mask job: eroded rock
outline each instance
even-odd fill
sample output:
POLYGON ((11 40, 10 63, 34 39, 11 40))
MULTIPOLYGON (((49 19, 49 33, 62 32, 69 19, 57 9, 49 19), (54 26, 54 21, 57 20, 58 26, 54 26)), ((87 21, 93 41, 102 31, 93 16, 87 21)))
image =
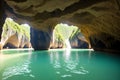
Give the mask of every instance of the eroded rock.
MULTIPOLYGON (((95 37, 96 39, 101 41, 104 45, 118 43, 120 42, 120 1, 118 0, 71 0, 67 1, 63 0, 53 0, 55 1, 49 0, 21 0, 23 1, 17 0, 4 0, 8 3, 4 6, 6 6, 6 12, 7 16, 11 16, 12 14, 13 20, 14 18, 17 22, 22 23, 25 21, 29 22, 32 27, 38 30, 37 34, 38 33, 40 35, 44 35, 43 40, 44 40, 49 43, 44 43, 47 45, 45 46, 42 45, 44 44, 40 44, 42 48, 46 47, 47 48, 49 44, 50 37, 49 39, 44 38, 47 34, 48 37, 48 33, 45 32, 49 32, 49 29, 54 29, 54 26, 59 23, 66 23, 72 25, 78 26, 81 30, 88 42, 90 43, 90 37, 95 37), (105 36, 109 35, 113 38, 109 39, 113 41, 112 42, 106 41, 107 37, 106 37, 102 34, 108 34, 105 36), (39 32, 40 30, 40 34, 39 32), (45 34, 43 34, 44 32, 45 34), (102 36, 104 37, 101 37, 102 36)), ((42 38, 38 38, 38 34, 37 36, 38 41, 39 40, 35 45, 36 45, 35 49, 39 49, 37 45, 38 42, 42 41, 42 38)), ((108 49, 117 49, 112 47, 108 49)), ((108 48, 107 46, 104 48, 108 48)), ((34 36, 32 39, 35 38, 34 36)), ((34 41, 36 40, 31 40, 34 41)), ((95 47, 97 46, 92 46, 95 47)), ((34 35, 33 33, 32 35, 34 35)), ((101 46, 103 46, 102 44, 101 46)))
POLYGON ((9 44, 7 43, 12 44, 9 46, 9 45, 5 47, 12 48, 10 46, 12 45, 13 46, 18 48, 22 48, 26 45, 27 45, 29 49, 31 47, 30 40, 30 27, 26 24, 24 24, 20 25, 15 22, 10 18, 6 18, 5 22, 3 26, 1 38, 1 43, 0 41, 1 45, 1 50, 3 46, 4 47, 6 44, 9 44))
POLYGON ((45 50, 49 49, 51 39, 52 33, 50 32, 46 32, 42 31, 32 28, 31 29, 31 41, 32 47, 36 50, 45 50))

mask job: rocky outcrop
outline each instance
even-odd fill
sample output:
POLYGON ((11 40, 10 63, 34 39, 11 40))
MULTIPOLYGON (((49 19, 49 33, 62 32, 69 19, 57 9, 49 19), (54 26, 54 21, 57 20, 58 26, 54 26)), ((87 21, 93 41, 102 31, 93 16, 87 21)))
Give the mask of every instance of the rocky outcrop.
MULTIPOLYGON (((94 40, 97 40, 101 42, 102 44, 100 48, 102 49, 105 48, 110 49, 117 50, 115 46, 115 48, 113 48, 114 44, 119 43, 120 43, 120 2, 119 0, 70 0, 66 1, 62 0, 53 0, 55 1, 49 0, 9 0, 5 0, 6 2, 5 6, 6 10, 6 15, 8 16, 12 16, 13 19, 20 23, 24 22, 28 22, 34 28, 38 30, 41 34, 38 35, 40 35, 47 32, 49 32, 49 29, 54 29, 54 26, 58 23, 62 23, 60 22, 66 23, 70 25, 75 25, 79 27, 84 35, 88 42, 89 43, 93 44, 94 40), (113 38, 110 38, 110 41, 106 41, 109 37, 109 36, 113 38), (105 46, 109 44, 111 45, 111 47, 105 46), (91 42, 91 37, 93 38, 91 42), (103 35, 106 34, 106 36, 103 35), (101 48, 102 46, 103 48, 101 48), (42 33, 41 32, 42 30, 42 33), (104 47, 103 46, 104 44, 104 47)), ((94 48, 97 46, 93 45, 91 46, 94 48)), ((50 42, 48 38, 48 41, 44 41, 46 42, 50 42)), ((48 47, 48 43, 45 45, 47 45, 46 48, 48 47)), ((39 42, 43 40, 39 39, 40 40, 39 42)), ((31 40, 34 41, 36 40, 31 40)))

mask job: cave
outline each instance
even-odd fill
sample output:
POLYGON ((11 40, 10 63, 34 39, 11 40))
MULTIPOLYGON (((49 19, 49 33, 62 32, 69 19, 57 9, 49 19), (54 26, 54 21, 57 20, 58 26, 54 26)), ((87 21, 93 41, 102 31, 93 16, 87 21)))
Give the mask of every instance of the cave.
POLYGON ((120 51, 120 0, 0 0, 0 80, 58 80, 120 80, 120 51), (8 36, 12 34, 9 38, 8 36))
POLYGON ((2 32, 2 27, 6 17, 10 17, 20 24, 24 23, 24 22, 28 23, 31 27, 31 41, 32 45, 35 50, 46 50, 49 48, 50 44, 51 37, 55 26, 56 25, 59 23, 65 23, 69 25, 74 25, 81 29, 81 31, 85 37, 88 43, 92 45, 91 46, 94 50, 110 52, 114 52, 119 53, 120 45, 119 47, 120 41, 120 36, 119 32, 120 30, 119 26, 120 12, 119 13, 120 7, 119 3, 120 4, 119 0, 89 0, 77 0, 64 2, 64 0, 62 1, 54 1, 56 2, 48 1, 42 1, 42 0, 38 3, 37 4, 37 0, 33 1, 35 0, 26 1, 28 0, 17 1, 13 0, 7 1, 1 0, 0 10, 1 8, 0 15, 0 35, 2 32))

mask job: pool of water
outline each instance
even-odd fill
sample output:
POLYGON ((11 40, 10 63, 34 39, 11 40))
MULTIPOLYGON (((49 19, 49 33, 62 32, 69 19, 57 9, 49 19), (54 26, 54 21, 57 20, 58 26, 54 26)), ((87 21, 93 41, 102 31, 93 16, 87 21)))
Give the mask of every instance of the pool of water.
POLYGON ((60 49, 45 51, 37 51, 29 50, 25 49, 27 50, 4 50, 0 52, 0 80, 120 80, 120 57, 118 56, 113 55, 101 52, 97 52, 92 50, 82 49, 60 49))

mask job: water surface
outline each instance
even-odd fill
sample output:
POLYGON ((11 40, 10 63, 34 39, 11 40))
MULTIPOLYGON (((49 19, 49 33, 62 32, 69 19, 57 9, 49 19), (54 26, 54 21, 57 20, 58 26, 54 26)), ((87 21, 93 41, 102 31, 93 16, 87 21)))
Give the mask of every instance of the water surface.
POLYGON ((120 57, 118 56, 113 55, 101 52, 97 52, 92 50, 82 49, 56 49, 58 50, 41 51, 23 50, 4 50, 0 52, 0 80, 120 80, 120 57))

